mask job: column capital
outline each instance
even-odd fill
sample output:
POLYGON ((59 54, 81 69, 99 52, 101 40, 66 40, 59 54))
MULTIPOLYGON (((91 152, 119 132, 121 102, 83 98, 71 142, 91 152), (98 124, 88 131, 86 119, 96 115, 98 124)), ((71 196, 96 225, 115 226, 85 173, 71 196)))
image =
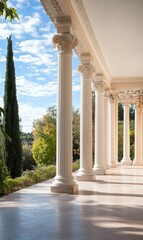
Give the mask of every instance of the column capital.
POLYGON ((109 97, 108 95, 110 103, 115 103, 117 100, 117 93, 116 92, 112 92, 110 91, 109 93, 109 97))
POLYGON ((92 84, 93 82, 92 87, 93 85, 93 90, 95 90, 97 92, 104 92, 105 87, 105 83, 102 81, 93 81, 92 84))
POLYGON ((84 77, 86 79, 91 79, 92 75, 95 71, 95 68, 90 64, 80 64, 78 67, 78 73, 79 71, 83 78, 84 77))
POLYGON ((68 34, 64 33, 65 34, 57 34, 53 36, 52 42, 54 47, 57 47, 59 52, 72 53, 72 49, 73 49, 77 46, 78 42, 76 38, 74 37, 75 36, 69 33, 68 34))

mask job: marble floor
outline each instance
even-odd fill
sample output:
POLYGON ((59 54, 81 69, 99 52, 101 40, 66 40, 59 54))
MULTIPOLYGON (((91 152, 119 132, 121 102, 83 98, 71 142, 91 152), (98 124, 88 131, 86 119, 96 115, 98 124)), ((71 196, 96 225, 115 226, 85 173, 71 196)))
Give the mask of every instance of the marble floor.
POLYGON ((130 167, 107 170, 107 175, 103 176, 97 176, 95 182, 78 182, 79 186, 79 191, 76 195, 60 194, 50 193, 50 187, 52 180, 47 181, 8 195, 0 199, 0 240, 82 240, 143 240, 143 168, 130 167))

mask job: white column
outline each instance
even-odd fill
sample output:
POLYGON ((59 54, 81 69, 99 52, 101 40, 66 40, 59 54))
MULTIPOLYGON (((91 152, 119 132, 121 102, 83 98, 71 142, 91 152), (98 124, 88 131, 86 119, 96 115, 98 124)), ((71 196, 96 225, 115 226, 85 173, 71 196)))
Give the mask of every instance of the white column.
POLYGON ((80 120, 80 168, 76 176, 77 181, 78 180, 85 181, 95 180, 95 174, 92 168, 92 96, 91 81, 91 77, 94 71, 94 69, 90 63, 90 55, 86 54, 85 54, 81 56, 80 57, 82 65, 81 63, 78 68, 79 73, 80 71, 81 79, 81 99, 80 120))
POLYGON ((108 91, 106 91, 105 94, 105 107, 104 105, 105 109, 104 121, 105 127, 105 157, 106 169, 109 169, 109 140, 108 142, 109 134, 109 102, 108 91))
POLYGON ((116 162, 116 158, 115 154, 116 148, 116 135, 115 128, 116 130, 115 123, 115 116, 116 106, 115 108, 116 99, 114 95, 112 94, 110 94, 109 103, 109 166, 112 168, 116 168, 117 163, 116 162))
POLYGON ((67 193, 75 193, 78 189, 77 185, 72 175, 72 49, 77 45, 77 41, 74 36, 70 34, 70 20, 68 17, 67 21, 63 21, 63 17, 60 23, 60 19, 58 19, 58 33, 60 29, 65 30, 65 33, 56 34, 53 38, 53 43, 58 49, 58 92, 57 115, 57 151, 56 176, 52 185, 51 190, 52 192, 67 193), (63 28, 59 28, 62 26, 63 28), (64 27, 65 23, 65 29, 64 27))
POLYGON ((141 129, 140 128, 140 122, 141 118, 139 117, 141 117, 140 112, 141 114, 140 109, 140 108, 139 104, 136 104, 135 107, 135 157, 133 161, 133 165, 138 166, 142 165, 141 164, 140 153, 140 135, 141 137, 140 133, 141 129))
POLYGON ((115 148, 116 146, 115 153, 116 161, 116 165, 119 166, 120 164, 120 162, 118 160, 118 101, 116 101, 115 106, 115 129, 116 141, 115 146, 116 144, 115 148))
POLYGON ((93 82, 93 86, 95 90, 96 96, 96 103, 95 126, 95 159, 94 170, 95 174, 100 175, 105 174, 106 172, 105 153, 105 137, 104 126, 105 128, 104 121, 104 110, 105 112, 104 105, 104 83, 102 79, 98 77, 97 79, 101 79, 96 81, 93 82))
POLYGON ((141 106, 141 120, 140 131, 140 136, 141 134, 140 138, 141 140, 140 143, 141 141, 140 148, 140 159, 141 163, 140 161, 142 167, 143 165, 143 103, 141 106))
POLYGON ((129 113, 129 105, 128 103, 124 103, 123 105, 124 111, 124 126, 123 141, 123 160, 122 158, 121 164, 127 166, 132 164, 132 162, 130 158, 130 128, 129 113))

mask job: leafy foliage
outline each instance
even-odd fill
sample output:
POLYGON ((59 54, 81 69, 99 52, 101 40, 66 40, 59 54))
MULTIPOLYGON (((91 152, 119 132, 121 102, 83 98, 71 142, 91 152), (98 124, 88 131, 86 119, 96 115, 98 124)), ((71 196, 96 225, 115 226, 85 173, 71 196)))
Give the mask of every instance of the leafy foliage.
POLYGON ((5 191, 7 186, 7 182, 6 181, 8 176, 8 172, 7 169, 2 160, 0 160, 0 195, 4 194, 5 191))
POLYGON ((33 156, 36 163, 39 164, 54 164, 56 160, 56 127, 51 124, 47 124, 47 126, 43 127, 42 132, 38 133, 36 133, 38 136, 34 141, 32 149, 33 156))
MULTIPOLYGON (((37 164, 54 164, 56 160, 56 107, 54 106, 49 108, 46 115, 44 115, 42 119, 39 119, 34 122, 33 127, 34 128, 33 133, 34 137, 34 141, 32 149, 33 158, 37 164)), ((73 108, 73 161, 79 159, 80 155, 80 117, 79 110, 74 110, 73 108)))
MULTIPOLYGON (((1 168, 1 163, 4 168, 5 168, 4 172, 6 169, 6 174, 3 175, 6 176, 2 179, 4 179, 4 185, 2 195, 5 194, 7 194, 11 192, 16 191, 21 189, 32 185, 46 180, 50 179, 54 177, 56 173, 56 166, 54 165, 45 166, 43 165, 38 165, 34 170, 30 171, 29 170, 25 171, 21 177, 18 177, 14 179, 8 176, 8 173, 4 164, 0 162, 0 170, 1 168)), ((73 171, 75 171, 79 169, 79 161, 75 161, 73 164, 73 171)), ((1 184, 0 186, 0 191, 1 189, 1 184)))
POLYGON ((32 150, 32 146, 27 144, 22 144, 22 148, 23 162, 23 171, 29 170, 33 170, 34 169, 36 164, 33 158, 31 148, 32 150))
POLYGON ((79 109, 75 110, 73 108, 73 161, 80 159, 80 118, 79 109))
POLYGON ((119 103, 118 106, 118 119, 119 121, 123 121, 123 107, 122 103, 119 103))
POLYGON ((9 8, 7 4, 8 2, 8 0, 0 0, 0 16, 4 16, 6 20, 8 17, 10 21, 14 20, 15 18, 19 19, 17 12, 15 9, 16 8, 9 8))
POLYGON ((42 119, 37 119, 39 120, 35 121, 33 126, 34 128, 33 134, 34 136, 34 140, 32 150, 33 157, 36 163, 39 164, 51 164, 55 163, 56 159, 56 110, 55 106, 49 108, 46 115, 44 115, 42 119))
POLYGON ((7 167, 10 174, 13 178, 17 177, 21 175, 22 161, 22 149, 20 137, 19 117, 18 110, 18 106, 16 94, 15 72, 13 57, 12 43, 11 37, 11 35, 8 39, 7 55, 6 68, 5 88, 4 97, 4 113, 5 111, 4 120, 4 130, 8 135, 11 139, 11 142, 6 138, 3 139, 3 159, 7 167))
MULTIPOLYGON (((119 121, 118 126, 118 160, 121 161, 123 157, 123 121, 119 121)), ((131 120, 130 123, 130 157, 133 161, 134 157, 134 120, 131 120)))
MULTIPOLYGON (((7 4, 8 2, 8 0, 0 0, 0 17, 4 16, 6 20, 8 17, 11 22, 16 18, 19 19, 17 12, 15 9, 16 8, 8 8, 7 4)), ((9 136, 7 134, 4 130, 4 127, 2 119, 2 114, 4 114, 4 112, 3 108, 0 107, 0 130, 4 136, 5 137, 10 140, 9 136)))

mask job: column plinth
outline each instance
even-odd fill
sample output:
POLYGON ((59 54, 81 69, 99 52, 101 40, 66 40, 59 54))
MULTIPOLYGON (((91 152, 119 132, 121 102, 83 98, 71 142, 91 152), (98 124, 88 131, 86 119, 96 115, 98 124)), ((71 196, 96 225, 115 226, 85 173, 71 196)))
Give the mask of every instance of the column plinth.
POLYGON ((53 43, 58 49, 58 92, 57 115, 57 138, 56 161, 56 176, 52 185, 51 190, 52 192, 67 193, 74 193, 79 189, 72 175, 72 49, 77 45, 77 41, 74 36, 69 33, 64 34, 56 34, 53 38, 53 43))
POLYGON ((141 115, 140 108, 139 104, 136 104, 135 107, 135 157, 133 161, 133 165, 136 166, 140 166, 142 165, 140 153, 140 141, 141 143, 140 139, 141 141, 140 136, 141 136, 140 133, 140 125, 141 115))
POLYGON ((106 174, 106 170, 105 155, 105 135, 104 131, 105 127, 104 118, 104 110, 105 112, 104 103, 104 84, 103 80, 98 80, 100 81, 95 81, 94 80, 93 85, 95 92, 96 99, 96 103, 95 110, 96 108, 95 121, 95 162, 93 170, 94 170, 96 176, 97 175, 102 175, 106 174))
POLYGON ((130 136, 129 132, 130 134, 129 117, 129 104, 125 104, 123 105, 124 109, 124 128, 123 143, 123 158, 121 162, 122 165, 127 166, 132 165, 132 162, 130 158, 130 136))
MULTIPOLYGON (((78 71, 80 72, 81 78, 81 97, 80 126, 80 168, 77 174, 76 175, 76 180, 81 181, 88 181, 95 180, 95 176, 94 172, 92 168, 92 96, 91 81, 91 77, 94 70, 93 66, 89 63, 85 63, 80 65, 79 64, 78 71)), ((86 56, 82 56, 82 58, 88 62, 89 55, 84 55, 86 56)))

